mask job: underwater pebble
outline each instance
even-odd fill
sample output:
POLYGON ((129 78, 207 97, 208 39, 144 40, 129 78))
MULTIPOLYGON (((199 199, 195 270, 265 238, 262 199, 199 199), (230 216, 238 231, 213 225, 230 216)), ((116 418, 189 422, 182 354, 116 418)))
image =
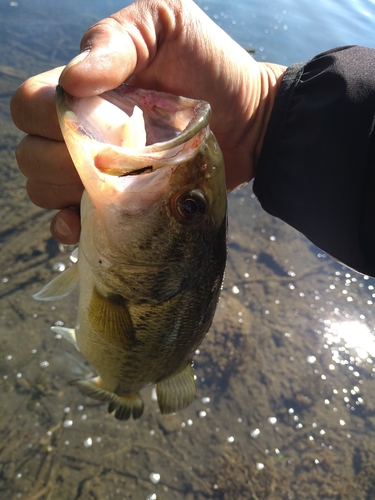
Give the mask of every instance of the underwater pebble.
POLYGON ((60 262, 59 262, 55 264, 54 263, 53 270, 56 271, 62 272, 64 271, 66 267, 64 263, 60 262))
POLYGON ((160 480, 160 476, 161 477, 159 473, 152 472, 149 477, 151 482, 154 484, 158 484, 160 480))
POLYGON ((85 440, 84 441, 84 447, 86 447, 87 448, 92 446, 92 439, 93 438, 89 437, 85 440))
POLYGON ((256 438, 259 436, 260 432, 260 431, 258 428, 256 429, 255 430, 251 432, 251 437, 256 438))

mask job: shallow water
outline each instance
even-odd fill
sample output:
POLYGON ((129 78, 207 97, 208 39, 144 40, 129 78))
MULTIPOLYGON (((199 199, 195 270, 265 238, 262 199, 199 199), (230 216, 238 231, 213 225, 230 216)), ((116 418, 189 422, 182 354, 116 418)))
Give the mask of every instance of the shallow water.
MULTIPOLYGON (((124 3, 112 1, 86 3, 82 0, 47 2, 0 3, 0 173, 2 181, 0 247, 0 499, 127 499, 139 500, 222 499, 369 500, 375 497, 375 311, 375 280, 360 275, 336 263, 291 228, 262 211, 249 186, 229 195, 229 256, 225 284, 214 323, 195 359, 199 396, 189 408, 175 415, 160 416, 150 388, 145 391, 146 411, 139 421, 122 423, 107 414, 105 406, 83 396, 67 381, 90 373, 90 367, 71 345, 50 333, 50 326, 60 322, 72 327, 76 316, 76 296, 51 304, 35 302, 30 297, 69 262, 69 253, 50 238, 48 226, 52 215, 33 206, 26 197, 23 178, 16 168, 13 152, 22 135, 9 122, 8 101, 18 84, 29 76, 67 62, 76 52, 81 35, 93 22, 119 9, 124 3)), ((357 43, 372 45, 375 7, 373 2, 312 2, 302 0, 285 2, 199 2, 209 15, 245 47, 255 49, 256 59, 290 64, 337 45, 357 43)))

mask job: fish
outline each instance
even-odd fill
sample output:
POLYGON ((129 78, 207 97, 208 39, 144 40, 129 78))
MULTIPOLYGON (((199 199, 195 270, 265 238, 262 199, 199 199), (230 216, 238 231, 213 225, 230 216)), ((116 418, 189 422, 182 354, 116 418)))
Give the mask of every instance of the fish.
POLYGON ((144 406, 141 390, 147 386, 155 384, 158 404, 161 414, 174 413, 187 407, 197 395, 192 358, 211 325, 222 286, 227 256, 227 199, 223 156, 209 125, 211 111, 209 103, 162 92, 142 89, 124 83, 117 88, 94 97, 82 98, 73 97, 60 86, 56 88, 56 108, 63 137, 84 187, 80 210, 82 227, 77 253, 71 258, 74 262, 33 297, 38 300, 56 300, 64 298, 79 284, 78 314, 75 328, 55 326, 51 330, 72 342, 83 355, 98 375, 72 381, 83 393, 97 400, 108 403, 108 410, 118 420, 137 419, 143 414, 144 406))

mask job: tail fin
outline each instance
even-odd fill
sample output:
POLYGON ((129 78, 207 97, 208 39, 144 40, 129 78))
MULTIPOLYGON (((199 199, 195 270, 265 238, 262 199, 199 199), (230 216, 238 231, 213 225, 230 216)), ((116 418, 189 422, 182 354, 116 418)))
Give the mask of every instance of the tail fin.
POLYGON ((95 377, 90 379, 76 380, 70 382, 70 384, 78 387, 83 392, 94 399, 105 402, 109 402, 108 409, 109 413, 115 412, 114 417, 119 420, 128 420, 131 416, 135 419, 137 419, 143 414, 144 404, 142 399, 139 393, 133 394, 121 395, 121 396, 100 387, 100 377, 95 377))
POLYGON ((111 413, 115 411, 114 415, 116 419, 121 420, 128 420, 131 416, 135 419, 138 419, 143 413, 144 408, 144 404, 142 399, 139 393, 133 394, 119 396, 115 395, 115 399, 110 402, 108 406, 108 412, 111 413))

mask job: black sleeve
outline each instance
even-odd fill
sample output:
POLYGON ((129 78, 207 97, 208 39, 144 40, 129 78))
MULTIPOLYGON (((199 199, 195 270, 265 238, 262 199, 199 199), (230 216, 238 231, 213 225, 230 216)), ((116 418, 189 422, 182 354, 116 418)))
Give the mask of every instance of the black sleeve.
POLYGON ((319 55, 307 63, 292 65, 287 69, 275 100, 258 164, 253 189, 263 208, 271 214, 283 220, 304 234, 318 247, 350 267, 375 277, 375 49, 352 46, 338 48, 319 55))

